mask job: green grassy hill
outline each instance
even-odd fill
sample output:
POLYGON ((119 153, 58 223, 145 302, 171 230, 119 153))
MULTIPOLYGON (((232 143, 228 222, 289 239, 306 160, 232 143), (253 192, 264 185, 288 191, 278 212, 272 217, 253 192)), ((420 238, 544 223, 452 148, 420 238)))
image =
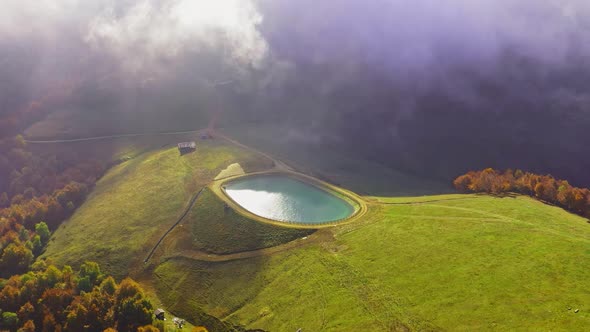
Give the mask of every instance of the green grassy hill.
POLYGON ((222 169, 235 162, 241 162, 247 166, 247 171, 263 169, 271 166, 272 162, 244 150, 215 141, 200 141, 196 152, 180 156, 176 148, 164 148, 147 152, 111 169, 97 184, 95 189, 84 204, 75 212, 73 216, 56 230, 43 257, 51 258, 58 264, 68 264, 76 266, 86 260, 98 261, 109 273, 119 277, 127 275, 131 266, 139 265, 159 238, 181 215, 192 195, 212 180, 222 169))
POLYGON ((587 330, 590 326, 590 281, 587 276, 590 262, 590 226, 585 219, 525 197, 497 198, 486 196, 455 195, 429 197, 439 202, 408 204, 372 205, 364 221, 333 228, 334 240, 318 242, 271 255, 215 263, 181 258, 167 260, 155 270, 158 293, 175 312, 188 315, 196 306, 232 322, 272 331, 289 331, 301 328, 305 331, 344 331, 435 330, 587 330))

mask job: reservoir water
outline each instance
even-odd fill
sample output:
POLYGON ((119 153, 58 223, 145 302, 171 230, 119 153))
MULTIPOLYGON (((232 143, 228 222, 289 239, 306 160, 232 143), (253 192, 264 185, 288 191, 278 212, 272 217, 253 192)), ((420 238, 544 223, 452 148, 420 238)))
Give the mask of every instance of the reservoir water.
POLYGON ((353 206, 336 195, 315 186, 289 176, 277 174, 247 177, 229 182, 224 185, 224 189, 227 195, 243 208, 257 215, 265 218, 279 221, 312 224, 319 224, 338 220, 348 217, 354 213, 353 206))

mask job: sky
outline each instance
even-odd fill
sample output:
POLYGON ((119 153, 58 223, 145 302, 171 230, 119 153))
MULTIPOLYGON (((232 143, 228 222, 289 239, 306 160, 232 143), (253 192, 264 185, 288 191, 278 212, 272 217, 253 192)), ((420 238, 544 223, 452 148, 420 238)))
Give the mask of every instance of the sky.
MULTIPOLYGON (((98 0, 4 0, 0 13, 0 67, 10 68, 16 61, 25 62, 24 66, 32 72, 31 78, 39 84, 49 84, 59 76, 88 76, 98 79, 111 76, 123 76, 133 80, 147 81, 173 75, 184 66, 194 69, 195 63, 206 62, 202 67, 209 67, 206 79, 210 80, 229 72, 236 75, 244 73, 246 69, 259 67, 267 52, 268 46, 256 28, 263 18, 251 1, 226 0, 214 1, 196 1, 186 0, 164 1, 141 0, 135 1, 98 0)), ((195 76, 204 76, 198 70, 195 76)))
MULTIPOLYGON (((450 0, 442 1, 428 0, 408 1, 392 0, 346 1, 268 1, 269 20, 276 22, 281 28, 274 31, 280 36, 287 29, 291 36, 305 39, 310 47, 303 52, 311 50, 314 62, 341 56, 357 57, 376 64, 381 63, 420 69, 428 64, 444 61, 453 62, 486 61, 494 58, 506 47, 513 47, 523 54, 537 58, 548 63, 559 63, 565 59, 572 38, 581 41, 586 38, 589 3, 585 1, 485 0, 474 1, 464 0, 450 0), (450 59, 441 59, 446 55, 450 59)), ((587 53, 589 46, 586 42, 582 50, 587 53)))
POLYGON ((227 65, 260 67, 271 52, 295 61, 308 61, 318 63, 336 61, 364 62, 388 71, 422 71, 431 66, 493 61, 508 46, 523 55, 533 57, 549 65, 561 65, 572 51, 588 54, 590 46, 588 37, 590 2, 582 0, 557 1, 517 0, 420 0, 409 2, 401 0, 370 0, 366 1, 338 0, 313 1, 263 0, 140 0, 136 1, 98 0, 4 0, 0 14, 0 35, 3 40, 34 41, 36 50, 47 58, 68 51, 60 48, 73 44, 88 53, 107 53, 127 71, 136 72, 168 59, 174 60, 209 49, 225 52, 227 65))
MULTIPOLYGON (((469 71, 493 80, 498 70, 503 68, 507 52, 537 64, 537 76, 584 62, 590 52, 590 2, 583 0, 478 0, 417 0, 410 3, 402 0, 297 0, 62 0, 3 0, 0 15, 0 75, 5 76, 3 81, 20 80, 20 85, 34 88, 51 84, 56 78, 65 77, 108 81, 112 77, 142 86, 154 82, 192 81, 195 87, 230 78, 246 82, 252 79, 252 72, 265 72, 257 77, 264 86, 278 85, 287 77, 297 75, 298 69, 307 66, 323 66, 327 68, 322 80, 337 86, 373 72, 399 85, 407 85, 409 90, 429 89, 447 79, 450 73, 469 71)), ((470 88, 457 81, 442 84, 464 90, 470 88)))

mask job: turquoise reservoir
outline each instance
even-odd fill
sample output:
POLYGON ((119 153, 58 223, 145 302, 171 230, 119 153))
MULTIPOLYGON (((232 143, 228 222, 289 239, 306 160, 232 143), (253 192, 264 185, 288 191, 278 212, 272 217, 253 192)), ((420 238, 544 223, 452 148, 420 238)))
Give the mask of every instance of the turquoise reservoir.
POLYGON ((355 211, 352 205, 339 197, 315 186, 289 176, 278 174, 247 177, 226 183, 223 187, 226 194, 239 205, 252 213, 265 218, 279 221, 310 224, 319 224, 339 220, 351 216, 355 211))

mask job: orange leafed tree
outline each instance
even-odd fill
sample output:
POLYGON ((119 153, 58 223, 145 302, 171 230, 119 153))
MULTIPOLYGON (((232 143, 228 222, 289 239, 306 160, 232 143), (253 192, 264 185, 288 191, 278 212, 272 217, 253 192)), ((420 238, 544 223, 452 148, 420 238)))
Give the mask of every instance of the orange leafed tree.
POLYGON ((543 201, 560 206, 572 212, 579 214, 583 216, 590 217, 590 190, 586 188, 579 188, 571 186, 566 180, 558 180, 550 175, 540 175, 519 170, 513 171, 509 169, 502 172, 490 168, 479 171, 471 171, 465 174, 458 176, 453 182, 454 187, 461 192, 475 192, 495 194, 514 193, 518 193, 531 196, 543 201))

